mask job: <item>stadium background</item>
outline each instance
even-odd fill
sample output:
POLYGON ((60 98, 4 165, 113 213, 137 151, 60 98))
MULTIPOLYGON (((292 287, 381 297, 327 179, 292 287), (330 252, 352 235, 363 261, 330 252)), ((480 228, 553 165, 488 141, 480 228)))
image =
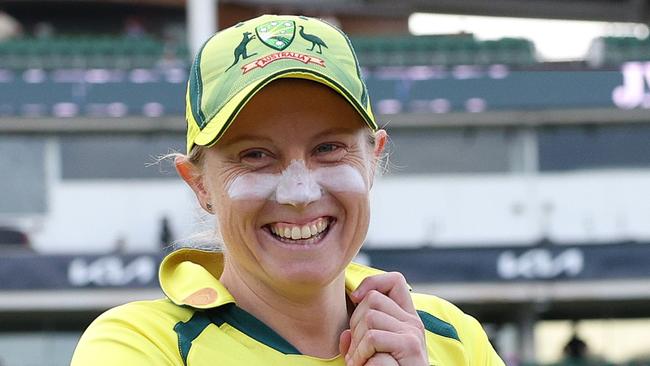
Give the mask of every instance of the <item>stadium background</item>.
POLYGON ((374 185, 372 223, 367 243, 358 259, 384 269, 403 271, 414 287, 451 300, 481 320, 508 365, 559 363, 564 346, 574 335, 586 342, 591 358, 622 365, 650 364, 650 91, 650 40, 646 34, 595 36, 583 58, 559 62, 544 60, 531 40, 523 38, 480 39, 469 33, 410 35, 409 18, 415 12, 594 20, 648 24, 650 7, 647 0, 414 1, 366 0, 349 1, 237 0, 212 2, 172 0, 134 1, 0 1, 0 161, 0 365, 67 365, 81 331, 103 310, 128 301, 160 297, 155 270, 169 244, 205 229, 205 219, 168 162, 156 163, 158 156, 184 148, 183 95, 190 56, 213 21, 222 28, 262 13, 294 13, 326 18, 350 34, 360 59, 376 112, 392 139, 389 169, 374 185))

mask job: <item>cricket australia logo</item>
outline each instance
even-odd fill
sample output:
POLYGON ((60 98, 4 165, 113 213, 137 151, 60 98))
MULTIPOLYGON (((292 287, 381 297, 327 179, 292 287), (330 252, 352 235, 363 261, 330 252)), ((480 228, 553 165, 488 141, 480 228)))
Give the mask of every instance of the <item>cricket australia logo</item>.
POLYGON ((295 36, 296 27, 295 26, 295 22, 290 20, 286 20, 282 21, 273 21, 267 22, 256 27, 256 32, 259 40, 268 46, 279 51, 281 51, 288 47, 292 42, 295 36))

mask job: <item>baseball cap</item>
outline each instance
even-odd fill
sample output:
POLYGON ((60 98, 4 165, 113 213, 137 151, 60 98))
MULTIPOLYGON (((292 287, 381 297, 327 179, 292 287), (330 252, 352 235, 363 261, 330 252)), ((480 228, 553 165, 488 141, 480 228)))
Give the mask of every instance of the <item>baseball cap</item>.
POLYGON ((343 32, 324 21, 303 16, 283 15, 264 15, 242 22, 216 33, 204 44, 192 63, 186 95, 187 149, 188 155, 194 145, 211 146, 216 143, 252 96, 271 81, 281 78, 298 78, 312 80, 328 86, 344 97, 359 113, 372 130, 378 130, 371 108, 366 86, 362 79, 358 62, 350 41, 343 32))

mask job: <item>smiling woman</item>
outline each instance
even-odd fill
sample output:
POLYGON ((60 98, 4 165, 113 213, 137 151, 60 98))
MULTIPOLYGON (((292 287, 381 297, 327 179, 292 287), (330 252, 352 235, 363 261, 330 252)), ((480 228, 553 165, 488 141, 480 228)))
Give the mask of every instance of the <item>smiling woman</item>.
POLYGON ((98 318, 84 334, 74 354, 72 365, 289 365, 503 365, 477 321, 437 297, 412 293, 403 276, 351 263, 366 238, 370 216, 369 193, 388 134, 377 127, 353 51, 344 33, 317 19, 292 16, 261 16, 220 32, 207 41, 193 63, 187 92, 188 154, 176 157, 177 172, 192 189, 202 207, 214 216, 224 242, 223 252, 184 248, 168 255, 160 266, 160 284, 167 297, 161 300, 132 303, 110 310, 98 318))

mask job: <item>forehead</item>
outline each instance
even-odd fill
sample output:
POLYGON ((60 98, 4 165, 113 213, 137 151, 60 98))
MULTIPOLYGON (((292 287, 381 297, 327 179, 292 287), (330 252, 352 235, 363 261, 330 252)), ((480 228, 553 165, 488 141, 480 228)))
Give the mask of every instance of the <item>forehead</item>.
POLYGON ((241 135, 259 134, 264 135, 277 133, 294 134, 304 134, 317 133, 328 130, 347 131, 353 133, 368 128, 361 116, 345 98, 329 87, 314 81, 299 79, 290 79, 286 78, 272 81, 254 95, 240 112, 217 145, 241 135))

